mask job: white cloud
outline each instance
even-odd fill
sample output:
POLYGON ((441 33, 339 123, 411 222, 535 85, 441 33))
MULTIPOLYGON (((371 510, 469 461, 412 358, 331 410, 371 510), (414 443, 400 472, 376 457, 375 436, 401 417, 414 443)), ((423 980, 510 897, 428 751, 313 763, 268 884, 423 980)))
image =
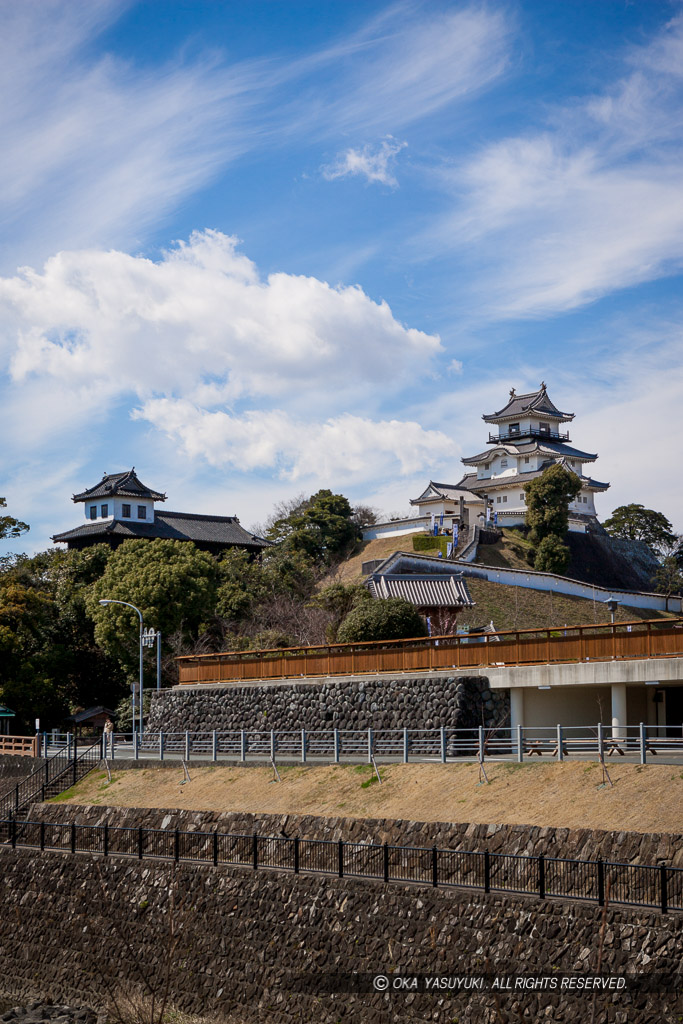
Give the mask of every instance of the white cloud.
POLYGON ((295 480, 311 478, 328 483, 342 484, 387 476, 389 467, 398 467, 400 474, 411 474, 457 452, 456 444, 442 432, 424 430, 418 423, 395 420, 379 421, 344 413, 321 422, 311 423, 280 410, 268 412, 253 410, 240 417, 223 412, 200 409, 185 400, 154 399, 145 403, 135 416, 150 422, 179 444, 190 459, 202 458, 215 467, 230 467, 245 471, 267 469, 286 479, 295 480))
POLYGON ((147 71, 109 55, 94 57, 90 49, 98 34, 124 13, 127 4, 102 0, 64 2, 28 0, 20 4, 4 5, 0 47, 0 80, 4 100, 0 120, 3 159, 0 169, 0 222, 7 251, 27 258, 42 257, 62 246, 122 244, 140 239, 142 233, 181 198, 208 181, 223 164, 252 146, 258 131, 252 120, 254 104, 261 99, 267 76, 263 65, 253 63, 225 67, 214 53, 194 62, 177 60, 147 71))
MULTIPOLYGON (((210 181, 228 163, 263 145, 291 145, 292 139, 335 136, 342 132, 391 131, 393 126, 416 121, 489 84, 504 68, 509 29, 503 16, 475 6, 443 15, 400 3, 327 48, 298 59, 279 58, 230 64, 222 51, 172 59, 162 66, 144 67, 102 51, 99 37, 127 10, 128 0, 28 0, 3 7, 0 40, 0 85, 4 100, 0 114, 0 211, 5 259, 35 261, 61 248, 141 245, 146 232, 185 197, 210 181)), ((377 180, 391 180, 390 160, 357 151, 377 180)))
POLYGON ((323 175, 328 181, 350 176, 364 176, 368 183, 378 183, 398 188, 398 182, 393 172, 394 158, 408 143, 395 140, 390 136, 381 141, 379 145, 374 147, 368 144, 360 149, 348 149, 333 163, 322 168, 323 175))
POLYGON ((575 308, 610 292, 678 271, 683 261, 683 186, 680 173, 683 151, 680 132, 683 101, 683 18, 676 18, 651 45, 629 54, 630 74, 604 93, 554 112, 550 129, 493 143, 470 162, 445 177, 448 185, 459 192, 458 210, 441 222, 434 234, 445 246, 468 245, 468 257, 477 272, 476 296, 486 295, 486 309, 495 315, 538 316, 575 308))
POLYGON ((23 437, 33 445, 76 430, 79 424, 103 422, 114 407, 137 408, 136 415, 179 440, 188 456, 216 464, 240 463, 245 469, 272 468, 292 477, 343 472, 348 479, 366 478, 378 472, 407 472, 421 459, 428 461, 450 451, 453 444, 442 434, 422 431, 417 424, 373 418, 372 410, 429 370, 430 359, 442 349, 439 338, 399 324, 386 303, 375 303, 358 287, 333 287, 315 278, 276 273, 263 280, 254 264, 237 249, 236 239, 208 230, 176 245, 157 262, 115 251, 63 252, 49 259, 41 272, 26 267, 13 278, 0 278, 0 357, 13 381, 13 399, 0 413, 0 428, 9 427, 20 403, 25 408, 23 437))
POLYGON ((301 63, 300 72, 317 70, 322 64, 334 62, 340 70, 322 104, 311 95, 303 94, 309 111, 304 118, 319 117, 325 125, 341 130, 393 132, 431 115, 453 103, 475 95, 502 75, 508 66, 510 42, 513 30, 511 19, 501 10, 496 11, 482 4, 474 4, 454 10, 439 10, 431 4, 399 3, 389 7, 354 35, 301 63))
POLYGON ((381 377, 387 388, 398 384, 441 348, 438 338, 397 323, 386 302, 374 303, 359 286, 333 287, 315 278, 274 273, 262 281, 254 264, 238 251, 236 240, 215 231, 195 232, 188 243, 180 242, 158 262, 116 251, 62 252, 47 261, 42 273, 26 267, 15 277, 0 279, 0 300, 6 315, 0 343, 10 355, 9 366, 15 383, 46 375, 71 387, 98 388, 97 400, 127 392, 143 397, 152 393, 179 393, 211 405, 252 396, 287 397, 296 381, 305 389, 333 387, 337 395, 381 377))

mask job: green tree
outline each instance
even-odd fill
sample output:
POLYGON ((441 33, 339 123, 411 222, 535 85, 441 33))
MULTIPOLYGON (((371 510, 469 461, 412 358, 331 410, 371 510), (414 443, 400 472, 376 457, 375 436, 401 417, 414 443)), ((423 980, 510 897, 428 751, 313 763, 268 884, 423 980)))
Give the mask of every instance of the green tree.
POLYGON ((363 601, 354 607, 338 629, 337 641, 344 642, 377 641, 427 636, 427 628, 425 622, 411 603, 401 598, 375 599, 368 602, 363 601))
POLYGON ((225 553, 219 563, 219 580, 216 609, 218 615, 232 622, 249 621, 258 616, 259 610, 263 605, 278 598, 286 597, 299 602, 306 602, 313 592, 320 575, 312 559, 303 552, 282 546, 275 546, 265 550, 259 559, 254 559, 244 550, 233 550, 225 553))
POLYGON ((269 539, 290 549, 300 551, 317 561, 324 561, 329 564, 342 557, 351 550, 360 536, 359 526, 353 521, 354 511, 344 495, 334 494, 329 490, 322 489, 305 501, 300 501, 290 513, 277 519, 270 525, 267 534, 269 539))
POLYGON ((553 535, 563 538, 568 528, 568 512, 570 503, 576 498, 581 489, 581 482, 577 474, 567 470, 557 462, 535 479, 524 484, 527 508, 526 515, 526 524, 530 529, 530 539, 534 545, 539 545, 544 538, 553 535))
POLYGON ((166 640, 177 634, 186 642, 194 641, 214 616, 219 578, 218 563, 211 554, 198 550, 192 543, 170 540, 127 540, 110 555, 103 575, 88 589, 87 610, 95 625, 95 639, 104 650, 115 657, 130 677, 134 677, 138 662, 138 618, 133 610, 117 604, 102 607, 98 602, 103 599, 114 599, 131 603, 141 610, 146 625, 159 629, 166 640))
POLYGON ((100 703, 113 706, 123 692, 124 681, 118 666, 95 642, 92 622, 86 614, 85 597, 89 586, 101 575, 111 550, 105 545, 98 545, 82 552, 57 550, 41 552, 30 558, 24 555, 7 561, 0 571, 0 685, 5 701, 19 714, 23 728, 32 728, 34 718, 38 716, 45 727, 61 726, 65 717, 76 709, 100 703))
POLYGON ((0 700, 17 713, 14 728, 23 732, 33 731, 34 718, 40 718, 42 725, 58 725, 65 710, 64 696, 50 670, 55 666, 49 656, 49 640, 54 634, 56 611, 54 603, 49 597, 14 580, 8 580, 0 589, 0 700))
POLYGON ((604 527, 611 536, 625 539, 645 541, 656 554, 660 555, 676 545, 678 540, 672 529, 672 525, 662 513, 646 508, 640 504, 633 503, 628 505, 620 506, 614 510, 611 517, 604 522, 604 527))
MULTIPOLYGON (((0 539, 13 539, 28 531, 30 528, 27 524, 8 515, 0 515, 0 539)), ((6 499, 0 496, 0 509, 7 508, 6 499)))
POLYGON ((657 592, 666 596, 666 607, 668 611, 668 600, 672 595, 683 593, 683 572, 676 556, 671 555, 664 558, 654 576, 653 581, 657 592))
POLYGON ((554 534, 548 534, 540 543, 535 552, 534 566, 535 570, 557 574, 563 574, 569 564, 571 553, 569 548, 563 543, 561 538, 554 534))
POLYGON ((345 585, 341 583, 332 583, 313 596, 311 603, 327 612, 329 619, 326 631, 327 638, 331 643, 336 639, 339 626, 356 606, 372 601, 372 598, 367 588, 361 584, 345 585))

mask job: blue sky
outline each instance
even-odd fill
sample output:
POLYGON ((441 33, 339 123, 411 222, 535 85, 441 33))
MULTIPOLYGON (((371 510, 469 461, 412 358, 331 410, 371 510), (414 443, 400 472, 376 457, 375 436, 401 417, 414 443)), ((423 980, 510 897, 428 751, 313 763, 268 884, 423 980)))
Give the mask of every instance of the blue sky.
POLYGON ((600 516, 631 500, 658 509, 683 530, 677 440, 682 428, 683 92, 683 6, 654 0, 357 3, 76 0, 1 3, 2 163, 0 170, 0 493, 33 530, 14 549, 37 550, 81 518, 69 497, 108 473, 135 466, 144 482, 167 492, 172 510, 237 514, 247 526, 264 520, 277 500, 326 486, 391 513, 403 512, 429 478, 455 483, 462 476, 461 458, 482 449, 486 435, 480 416, 504 404, 509 389, 532 390, 544 378, 557 405, 576 413, 572 441, 600 456, 593 473, 613 486, 599 501, 600 516))

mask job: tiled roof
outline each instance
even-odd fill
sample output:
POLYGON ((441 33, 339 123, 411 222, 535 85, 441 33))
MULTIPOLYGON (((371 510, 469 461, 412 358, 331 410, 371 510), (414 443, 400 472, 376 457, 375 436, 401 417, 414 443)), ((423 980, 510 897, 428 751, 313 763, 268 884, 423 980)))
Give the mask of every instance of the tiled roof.
POLYGON ((114 719, 116 712, 103 706, 94 706, 69 716, 66 720, 78 724, 102 714, 106 714, 114 719))
POLYGON ((461 576, 393 575, 384 575, 375 573, 369 577, 366 584, 373 597, 381 599, 399 597, 409 601, 417 607, 447 607, 452 608, 471 607, 473 603, 464 580, 461 576))
MULTIPOLYGON (((491 449, 471 457, 461 459, 464 465, 476 464, 491 461, 498 452, 516 457, 534 454, 550 454, 564 456, 570 458, 577 458, 583 461, 595 461, 598 456, 592 453, 587 453, 560 442, 544 441, 536 441, 522 444, 502 443, 491 449)), ((456 486, 462 487, 462 481, 456 486)))
MULTIPOLYGON (((504 487, 518 487, 531 480, 538 478, 553 462, 548 462, 538 470, 501 477, 478 480, 475 474, 464 476, 460 485, 481 493, 504 487)), ((583 486, 597 490, 607 490, 611 484, 605 482, 601 482, 577 473, 583 486)))
POLYGON ((236 517, 225 517, 164 511, 155 511, 154 522, 139 522, 116 520, 105 522, 86 523, 69 531, 53 536, 53 542, 58 543, 83 538, 100 537, 104 540, 111 536, 124 538, 172 539, 229 546, 231 545, 254 548, 262 548, 270 546, 269 542, 246 531, 239 523, 236 517))
POLYGON ((436 499, 440 497, 458 501, 462 495, 466 503, 478 501, 478 496, 470 491, 460 488, 456 485, 440 483, 430 481, 424 492, 417 499, 410 499, 410 504, 417 504, 430 498, 436 499))
POLYGON ((150 498, 157 501, 166 501, 166 495, 146 487, 138 478, 133 467, 130 471, 114 474, 105 474, 100 482, 94 486, 73 496, 73 502, 85 501, 96 498, 111 497, 116 495, 135 498, 150 498))
POLYGON ((509 401, 501 410, 482 417, 486 422, 495 422, 500 418, 512 418, 532 413, 544 415, 562 421, 568 421, 574 418, 574 414, 560 411, 548 397, 546 388, 543 384, 537 392, 521 395, 515 395, 513 389, 509 401))

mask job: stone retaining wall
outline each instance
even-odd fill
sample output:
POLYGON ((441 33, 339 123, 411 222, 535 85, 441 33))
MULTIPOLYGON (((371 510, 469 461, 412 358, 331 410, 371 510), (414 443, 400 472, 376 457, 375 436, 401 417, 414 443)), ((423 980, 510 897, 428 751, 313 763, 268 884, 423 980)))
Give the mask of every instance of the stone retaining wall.
MULTIPOLYGON (((109 990, 119 991, 122 981, 138 992, 146 979, 162 980, 169 965, 171 1003, 179 1010, 220 1021, 232 1014, 245 1023, 298 1024, 302 1021, 386 1024, 429 1020, 473 1024, 545 1020, 566 1024, 591 1020, 591 994, 527 991, 522 994, 378 992, 325 994, 325 979, 338 974, 397 975, 529 972, 548 976, 561 971, 595 972, 601 954, 603 972, 621 974, 631 969, 647 976, 679 969, 683 916, 610 908, 604 913, 587 905, 365 882, 346 878, 289 875, 192 865, 15 850, 0 847, 0 994, 18 1000, 43 997, 102 1006, 109 990), (168 931, 172 920, 179 939, 175 951, 168 931)), ((680 998, 660 991, 651 995, 631 992, 598 994, 595 1019, 603 1024, 637 1024, 676 1019, 683 1008, 680 998)))
POLYGON ((487 677, 430 676, 369 679, 326 679, 322 681, 175 688, 154 693, 147 728, 148 732, 221 731, 244 729, 285 731, 305 728, 310 731, 338 728, 343 729, 398 729, 407 726, 414 730, 447 727, 471 728, 509 724, 509 695, 503 691, 490 691, 487 677))
MULTIPOLYGON (((30 818, 50 822, 72 822, 85 825, 108 825, 135 828, 174 829, 209 832, 215 830, 237 834, 286 835, 328 840, 343 840, 356 843, 389 843, 393 845, 446 848, 509 854, 560 857, 581 860, 603 860, 621 863, 663 864, 683 869, 683 834, 613 832, 589 829, 554 828, 524 825, 480 824, 410 821, 391 819, 362 819, 285 814, 252 814, 244 812, 219 812, 64 804, 38 803, 31 808, 30 818)), ((181 774, 180 765, 165 768, 181 774)))
POLYGON ((18 782, 29 776, 34 770, 45 763, 44 759, 22 755, 10 754, 0 754, 0 797, 16 786, 18 782))

